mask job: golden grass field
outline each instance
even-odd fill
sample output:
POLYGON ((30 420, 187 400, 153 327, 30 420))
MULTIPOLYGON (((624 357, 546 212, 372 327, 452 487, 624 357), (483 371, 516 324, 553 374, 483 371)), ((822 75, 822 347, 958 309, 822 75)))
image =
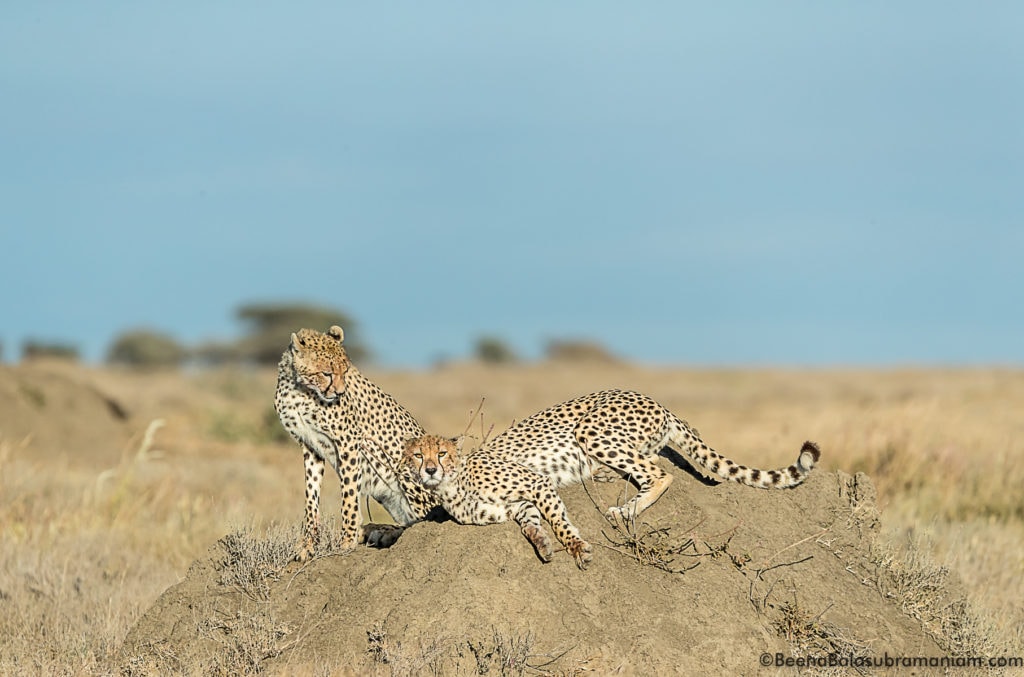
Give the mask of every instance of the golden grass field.
MULTIPOLYGON (((191 562, 234 527, 299 522, 303 507, 303 469, 298 446, 284 437, 272 409, 275 374, 272 370, 144 373, 89 368, 57 362, 40 362, 0 368, 0 674, 104 674, 125 633, 164 589, 181 579, 191 562)), ((934 558, 958 575, 976 608, 992 623, 997 647, 1004 655, 1024 654, 1024 371, 1007 369, 686 369, 602 364, 549 363, 498 367, 459 363, 424 371, 363 370, 418 417, 429 431, 458 434, 468 427, 471 411, 483 402, 484 428, 502 429, 516 419, 571 396, 610 386, 644 390, 696 426, 708 444, 741 463, 770 468, 789 464, 805 438, 817 441, 823 450, 822 468, 868 473, 877 485, 886 536, 896 543, 923 539, 934 558)), ((328 476, 323 497, 325 513, 335 513, 338 489, 328 476)), ((378 507, 371 517, 381 522, 386 516, 378 507)), ((481 436, 478 420, 468 432, 481 436)))

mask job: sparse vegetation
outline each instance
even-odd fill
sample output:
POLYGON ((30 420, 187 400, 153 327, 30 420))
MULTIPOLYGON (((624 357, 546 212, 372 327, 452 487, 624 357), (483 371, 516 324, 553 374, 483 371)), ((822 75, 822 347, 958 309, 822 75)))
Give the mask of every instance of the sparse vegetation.
POLYGON ((853 674, 865 671, 856 667, 857 661, 870 657, 872 653, 867 643, 850 636, 848 632, 822 620, 825 609, 813 614, 802 607, 796 599, 781 603, 772 623, 776 631, 790 646, 790 655, 796 658, 818 657, 824 659, 830 656, 840 657, 851 663, 854 667, 838 665, 833 667, 826 666, 818 667, 807 673, 826 677, 853 674))
POLYGON ((277 580, 282 569, 293 559, 300 536, 298 529, 278 526, 261 536, 254 534, 253 528, 235 529, 219 541, 226 555, 221 559, 220 584, 239 590, 252 599, 258 601, 267 601, 270 593, 270 581, 277 580))
POLYGON ((496 677, 520 677, 527 674, 573 674, 572 670, 549 673, 543 668, 560 658, 535 654, 535 637, 531 632, 517 633, 504 632, 493 626, 491 636, 486 640, 466 640, 441 634, 426 643, 412 643, 393 638, 385 623, 377 622, 367 632, 367 652, 375 664, 386 667, 388 674, 398 677, 426 674, 438 675, 455 674, 492 675, 496 677), (473 657, 473 670, 466 670, 459 659, 473 657))
POLYGON ((994 655, 1000 648, 997 633, 990 623, 979 616, 965 596, 951 593, 948 586, 949 569, 934 562, 929 547, 918 538, 907 541, 901 549, 889 543, 876 544, 872 552, 872 559, 877 568, 876 583, 881 594, 899 604, 903 610, 922 624, 951 655, 984 656, 994 655))
MULTIPOLYGON (((702 557, 714 557, 719 550, 702 542, 699 546, 693 537, 676 536, 672 527, 656 527, 637 519, 623 520, 606 518, 610 528, 603 533, 610 549, 631 557, 642 565, 655 567, 671 573, 682 573, 699 565, 702 557)), ((678 530, 692 532, 692 528, 688 530, 678 530)))

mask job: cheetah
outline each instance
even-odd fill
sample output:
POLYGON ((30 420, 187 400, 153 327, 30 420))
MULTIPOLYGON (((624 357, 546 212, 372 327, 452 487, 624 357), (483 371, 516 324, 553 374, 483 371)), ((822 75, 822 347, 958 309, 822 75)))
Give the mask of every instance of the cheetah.
POLYGON ((578 529, 569 521, 566 508, 552 480, 525 467, 483 450, 467 456, 462 455, 462 437, 452 439, 435 435, 427 435, 407 440, 399 471, 437 493, 443 508, 460 524, 486 525, 514 520, 544 562, 551 561, 553 554, 552 543, 541 522, 541 516, 551 525, 556 537, 582 570, 591 562, 592 547, 580 537, 578 529))
POLYGON ((655 457, 667 447, 681 454, 699 472, 719 479, 733 481, 757 488, 788 488, 802 483, 819 459, 820 451, 816 443, 805 441, 795 463, 779 470, 761 470, 740 465, 712 450, 689 424, 648 396, 636 392, 612 389, 581 396, 553 406, 516 423, 483 446, 488 455, 517 463, 551 479, 558 488, 610 471, 635 483, 639 492, 623 505, 610 508, 606 513, 609 518, 631 519, 652 505, 669 487, 674 477, 655 465, 655 457))
POLYGON ((275 408, 284 427, 302 446, 306 481, 303 538, 296 555, 296 560, 305 561, 313 554, 319 539, 321 486, 326 462, 336 471, 341 485, 342 549, 349 549, 368 538, 385 544, 396 537, 402 528, 427 516, 437 505, 437 496, 420 485, 397 477, 395 470, 402 455, 405 440, 426 433, 414 417, 393 398, 368 379, 350 362, 342 345, 344 334, 340 327, 332 325, 326 334, 310 329, 302 329, 293 334, 279 364, 275 408), (371 496, 384 507, 399 526, 383 533, 363 534, 358 500, 360 496, 371 496), (365 442, 370 437, 376 444, 375 453, 368 453, 365 442))

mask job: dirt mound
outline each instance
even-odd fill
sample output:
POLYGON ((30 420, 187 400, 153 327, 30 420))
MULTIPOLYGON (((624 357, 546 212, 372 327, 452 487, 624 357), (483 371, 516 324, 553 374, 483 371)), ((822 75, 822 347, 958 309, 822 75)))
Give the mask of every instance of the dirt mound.
POLYGON ((550 564, 541 564, 514 524, 479 527, 426 521, 411 528, 388 550, 362 548, 345 555, 319 557, 305 565, 283 564, 294 542, 291 537, 231 534, 193 564, 184 580, 166 591, 127 636, 118 659, 126 675, 198 669, 205 673, 347 669, 362 674, 519 674, 531 670, 573 673, 586 668, 602 674, 766 674, 760 658, 838 655, 855 661, 874 656, 943 656, 950 652, 900 607, 899 596, 888 590, 872 545, 878 526, 874 489, 867 477, 815 472, 803 486, 787 491, 765 491, 727 484, 706 485, 672 467, 677 481, 635 527, 612 529, 596 507, 619 502, 626 483, 567 488, 563 493, 572 518, 595 547, 594 563, 584 573, 561 551, 550 564))
POLYGON ((38 360, 15 366, 0 366, 0 438, 17 447, 24 444, 45 453, 65 453, 69 458, 103 456, 115 458, 129 438, 128 413, 122 403, 95 385, 87 372, 77 365, 58 361, 38 360))

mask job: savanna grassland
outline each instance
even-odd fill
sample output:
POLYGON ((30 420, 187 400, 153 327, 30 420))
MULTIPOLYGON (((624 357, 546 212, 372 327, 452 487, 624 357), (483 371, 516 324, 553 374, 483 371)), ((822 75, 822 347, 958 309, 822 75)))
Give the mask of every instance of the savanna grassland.
MULTIPOLYGON (((0 674, 91 674, 112 672, 111 661, 129 629, 164 589, 180 580, 195 559, 231 530, 300 521, 303 506, 301 453, 283 434, 272 408, 274 371, 138 372, 88 368, 60 362, 30 362, 0 370, 0 674)), ((573 395, 611 386, 645 391, 694 424, 709 444, 741 463, 767 468, 788 465, 805 439, 817 440, 823 451, 822 468, 868 473, 878 489, 885 538, 949 568, 961 581, 974 608, 985 617, 992 645, 1004 655, 1024 655, 1024 371, 1009 369, 691 369, 595 363, 550 363, 512 366, 451 365, 423 371, 364 370, 419 418, 429 431, 482 436, 492 424, 499 431, 516 419, 573 395), (469 418, 483 398, 483 423, 469 418)), ((338 500, 336 484, 328 476, 323 501, 329 515, 338 500)), ((386 513, 371 506, 371 519, 383 522, 386 513)))

